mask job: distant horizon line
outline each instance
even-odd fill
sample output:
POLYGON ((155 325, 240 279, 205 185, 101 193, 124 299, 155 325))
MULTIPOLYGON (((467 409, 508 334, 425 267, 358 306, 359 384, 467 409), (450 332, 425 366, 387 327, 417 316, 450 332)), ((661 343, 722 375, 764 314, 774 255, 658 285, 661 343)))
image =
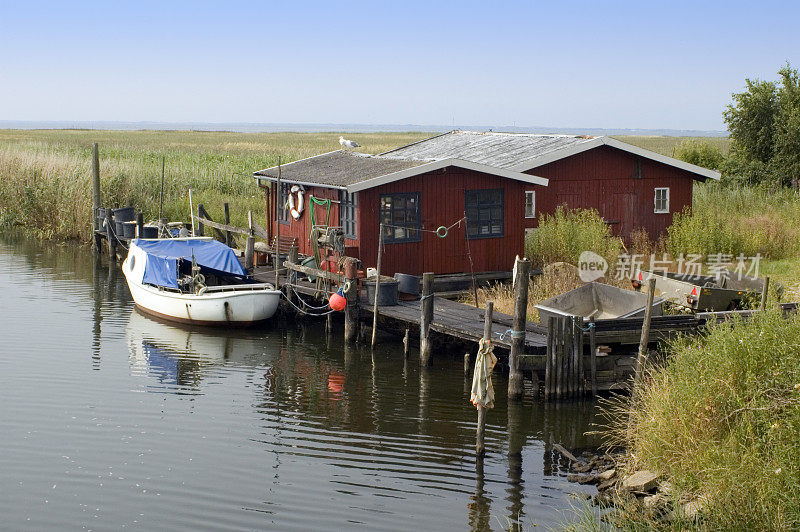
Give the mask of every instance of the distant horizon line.
POLYGON ((680 136, 698 136, 713 137, 728 136, 728 131, 658 128, 623 128, 567 127, 462 125, 384 124, 310 123, 211 122, 116 121, 26 120, 0 120, 0 129, 17 129, 21 130, 44 129, 114 130, 127 131, 145 130, 162 131, 195 131, 253 133, 297 132, 302 133, 326 133, 426 132, 437 133, 455 130, 489 131, 546 134, 633 135, 680 136))

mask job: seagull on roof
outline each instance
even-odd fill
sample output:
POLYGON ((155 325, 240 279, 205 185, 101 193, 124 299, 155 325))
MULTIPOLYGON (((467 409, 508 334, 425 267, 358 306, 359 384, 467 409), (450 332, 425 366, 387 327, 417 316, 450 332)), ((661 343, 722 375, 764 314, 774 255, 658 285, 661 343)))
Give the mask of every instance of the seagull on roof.
POLYGON ((344 147, 352 149, 359 147, 361 146, 355 142, 351 140, 347 140, 340 136, 339 143, 344 147))

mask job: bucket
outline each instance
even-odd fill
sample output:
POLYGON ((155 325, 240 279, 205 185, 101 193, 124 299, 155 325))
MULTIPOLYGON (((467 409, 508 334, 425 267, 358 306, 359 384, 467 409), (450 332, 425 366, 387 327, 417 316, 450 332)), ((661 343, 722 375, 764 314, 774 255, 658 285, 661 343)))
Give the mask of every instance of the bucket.
POLYGON ((414 295, 416 296, 420 294, 420 278, 416 276, 402 273, 395 273, 394 277, 398 284, 398 292, 406 294, 414 295))
MULTIPOLYGON (((398 285, 397 281, 387 280, 386 281, 382 280, 379 287, 379 292, 377 300, 378 306, 394 306, 398 304, 398 285)), ((373 305, 375 301, 375 281, 366 281, 367 297, 370 305, 373 305)))
POLYGON ((127 221, 122 223, 123 227, 123 231, 121 236, 131 239, 136 237, 136 221, 127 221))
POLYGON ((158 238, 158 227, 154 225, 144 225, 142 229, 142 235, 140 235, 140 238, 149 239, 154 239, 158 238))
POLYGON ((123 208, 112 209, 112 214, 115 221, 120 221, 122 222, 127 221, 131 221, 135 219, 135 209, 132 207, 125 207, 123 208))
MULTIPOLYGON (((308 257, 301 261, 299 265, 310 268, 317 268, 316 262, 314 257, 308 257)), ((316 277, 311 275, 307 275, 309 281, 314 282, 316 281, 316 277)))

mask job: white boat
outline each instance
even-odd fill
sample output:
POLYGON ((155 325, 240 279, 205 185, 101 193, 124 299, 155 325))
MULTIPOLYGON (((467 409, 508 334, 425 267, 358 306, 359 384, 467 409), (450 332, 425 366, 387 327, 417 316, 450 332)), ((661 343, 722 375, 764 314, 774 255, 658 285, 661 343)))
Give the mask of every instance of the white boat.
POLYGON ((136 306, 146 313, 168 320, 199 325, 225 325, 246 326, 271 318, 276 312, 281 293, 270 284, 248 282, 245 271, 230 248, 210 237, 191 237, 166 239, 135 239, 131 241, 127 258, 123 261, 122 269, 136 306))

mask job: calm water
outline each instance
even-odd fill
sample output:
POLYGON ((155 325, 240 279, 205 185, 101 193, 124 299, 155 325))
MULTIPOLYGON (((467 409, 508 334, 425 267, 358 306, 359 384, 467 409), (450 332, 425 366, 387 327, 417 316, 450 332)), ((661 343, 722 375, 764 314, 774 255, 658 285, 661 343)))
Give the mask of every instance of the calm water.
POLYGON ((37 244, 17 237, 0 236, 0 528, 17 530, 114 529, 273 529, 450 530, 503 528, 518 517, 524 526, 562 523, 573 500, 567 495, 580 488, 566 482, 564 464, 550 447, 555 442, 575 449, 595 443, 580 436, 592 420, 592 404, 545 406, 529 400, 519 407, 506 409, 504 377, 495 375, 498 406, 487 415, 487 457, 482 475, 474 467, 474 424, 476 419, 458 361, 439 361, 431 371, 421 371, 414 356, 405 363, 397 341, 383 342, 376 350, 343 347, 339 334, 328 338, 319 324, 284 323, 249 332, 197 331, 153 321, 135 311, 121 272, 97 263, 86 248, 37 244))

